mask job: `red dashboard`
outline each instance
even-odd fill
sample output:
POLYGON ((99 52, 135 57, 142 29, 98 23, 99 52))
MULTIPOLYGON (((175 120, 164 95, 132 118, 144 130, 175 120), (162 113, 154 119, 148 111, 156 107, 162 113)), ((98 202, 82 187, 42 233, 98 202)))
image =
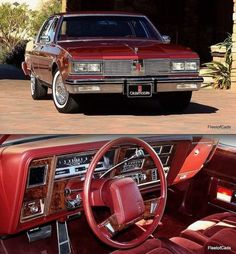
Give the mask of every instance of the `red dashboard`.
MULTIPOLYGON (((0 228, 0 235, 5 235, 12 234, 44 224, 50 221, 57 220, 65 221, 71 215, 83 210, 83 185, 85 173, 92 158, 102 145, 118 136, 64 136, 32 141, 28 142, 3 146, 0 149, 0 228)), ((143 140, 150 144, 159 156, 164 168, 167 180, 168 186, 173 185, 191 178, 199 172, 206 161, 210 159, 214 152, 217 144, 216 140, 204 137, 180 136, 144 136, 143 140)), ((111 167, 128 158, 140 148, 130 144, 124 144, 123 146, 112 148, 103 158, 98 164, 93 178, 131 177, 135 180, 143 195, 158 190, 159 186, 159 180, 157 171, 150 157, 144 153, 144 158, 131 160, 118 167, 107 174, 106 173, 111 167)))

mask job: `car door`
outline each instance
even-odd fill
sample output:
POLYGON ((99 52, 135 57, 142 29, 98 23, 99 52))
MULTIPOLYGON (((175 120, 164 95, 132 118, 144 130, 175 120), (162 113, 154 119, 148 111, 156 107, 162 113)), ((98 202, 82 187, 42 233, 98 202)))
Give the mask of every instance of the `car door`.
POLYGON ((30 53, 31 57, 31 68, 32 68, 34 73, 35 73, 37 77, 38 77, 42 76, 40 74, 40 52, 42 48, 42 46, 41 39, 44 34, 46 34, 46 32, 48 28, 52 21, 51 17, 50 19, 46 20, 39 31, 39 32, 33 45, 30 53))
POLYGON ((52 83, 52 73, 51 69, 53 62, 58 54, 59 54, 59 50, 56 46, 54 42, 54 39, 59 19, 59 17, 54 17, 49 24, 48 28, 45 33, 41 36, 40 40, 41 48, 40 46, 39 59, 39 65, 40 79, 49 84, 50 86, 52 83))
POLYGON ((52 33, 50 32, 55 19, 53 18, 49 18, 45 23, 37 39, 37 48, 34 50, 37 50, 38 71, 38 73, 37 74, 39 78, 39 79, 45 82, 50 84, 50 79, 49 81, 48 74, 51 61, 52 63, 51 50, 51 45, 54 38, 52 37, 52 33))

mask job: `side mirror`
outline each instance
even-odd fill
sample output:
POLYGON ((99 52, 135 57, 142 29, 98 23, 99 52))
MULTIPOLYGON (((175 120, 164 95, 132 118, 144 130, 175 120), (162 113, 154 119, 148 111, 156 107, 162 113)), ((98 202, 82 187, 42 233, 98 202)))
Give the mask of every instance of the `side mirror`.
POLYGON ((162 35, 163 42, 166 44, 170 44, 171 42, 171 37, 167 35, 162 35))
POLYGON ((49 43, 50 41, 50 36, 46 35, 40 37, 40 42, 43 43, 49 43))

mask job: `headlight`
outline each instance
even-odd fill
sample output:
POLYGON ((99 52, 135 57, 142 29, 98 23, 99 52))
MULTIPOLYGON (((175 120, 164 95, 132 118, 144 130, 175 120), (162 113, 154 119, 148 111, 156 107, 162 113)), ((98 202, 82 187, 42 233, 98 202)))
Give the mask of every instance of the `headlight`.
POLYGON ((172 62, 172 70, 175 71, 184 71, 185 70, 185 66, 184 62, 172 62))
POLYGON ((185 62, 185 70, 188 71, 194 71, 198 70, 198 63, 196 62, 185 62))
POLYGON ((101 63, 84 63, 74 62, 72 66, 73 66, 73 72, 78 73, 101 73, 101 63))
POLYGON ((172 71, 198 71, 199 65, 198 61, 178 61, 180 62, 175 61, 177 62, 172 62, 172 71))

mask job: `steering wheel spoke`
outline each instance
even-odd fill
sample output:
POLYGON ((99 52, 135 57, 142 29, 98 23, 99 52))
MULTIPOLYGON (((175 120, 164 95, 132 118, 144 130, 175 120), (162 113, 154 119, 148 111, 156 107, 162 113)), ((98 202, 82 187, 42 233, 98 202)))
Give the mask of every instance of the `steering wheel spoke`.
POLYGON ((162 197, 158 197, 158 198, 151 199, 144 202, 145 207, 144 218, 145 219, 149 219, 155 217, 155 215, 160 204, 162 199, 163 199, 162 197))
POLYGON ((107 206, 104 202, 102 196, 101 190, 103 186, 106 182, 108 180, 104 179, 99 179, 97 180, 93 180, 91 184, 90 197, 90 203, 92 207, 103 207, 107 206))
POLYGON ((125 227, 120 226, 118 223, 118 222, 117 218, 115 214, 114 214, 102 222, 98 225, 99 229, 110 238, 114 237, 117 233, 123 229, 125 227))

